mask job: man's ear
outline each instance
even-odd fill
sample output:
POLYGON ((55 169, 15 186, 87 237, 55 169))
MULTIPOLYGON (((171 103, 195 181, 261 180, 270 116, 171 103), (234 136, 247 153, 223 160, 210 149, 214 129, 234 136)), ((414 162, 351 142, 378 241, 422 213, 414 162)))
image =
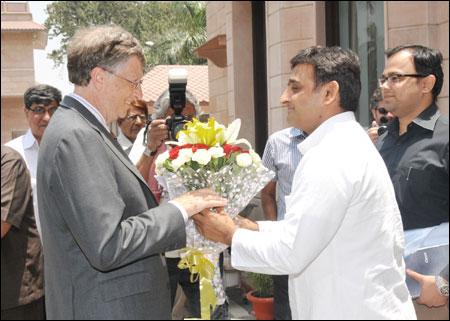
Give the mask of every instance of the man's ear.
POLYGON ((91 78, 90 83, 97 89, 98 89, 102 88, 105 80, 105 72, 102 68, 98 67, 96 67, 92 69, 90 73, 91 78))
POLYGON ((339 100, 339 83, 336 81, 332 81, 323 85, 322 91, 324 102, 324 104, 328 105, 334 102, 339 100))
POLYGON ((422 83, 422 92, 425 93, 431 93, 433 89, 436 82, 436 76, 434 75, 428 75, 428 76, 423 78, 422 83))

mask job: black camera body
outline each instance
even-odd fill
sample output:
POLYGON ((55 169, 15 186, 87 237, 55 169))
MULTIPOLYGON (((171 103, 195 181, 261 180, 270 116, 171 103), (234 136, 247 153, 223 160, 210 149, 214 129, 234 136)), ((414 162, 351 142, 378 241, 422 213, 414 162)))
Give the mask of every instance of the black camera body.
POLYGON ((179 131, 183 129, 184 125, 187 121, 186 117, 182 115, 182 112, 185 107, 186 103, 187 69, 171 69, 169 72, 168 83, 169 81, 169 87, 170 107, 175 111, 170 118, 166 119, 166 124, 168 128, 171 140, 176 140, 176 137, 179 131))

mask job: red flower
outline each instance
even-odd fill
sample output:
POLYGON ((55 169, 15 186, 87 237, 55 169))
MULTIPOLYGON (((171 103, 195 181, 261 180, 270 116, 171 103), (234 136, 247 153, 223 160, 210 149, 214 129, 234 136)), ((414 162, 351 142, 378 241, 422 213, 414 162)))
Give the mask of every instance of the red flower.
POLYGON ((209 149, 209 146, 204 144, 195 144, 194 146, 193 144, 192 150, 194 153, 199 149, 209 149))
POLYGON ((175 146, 177 147, 172 148, 169 153, 169 158, 172 160, 176 159, 178 157, 179 151, 182 148, 179 146, 175 146))
POLYGON ((239 147, 234 145, 226 144, 222 146, 227 157, 232 153, 237 152, 242 152, 242 148, 239 147))

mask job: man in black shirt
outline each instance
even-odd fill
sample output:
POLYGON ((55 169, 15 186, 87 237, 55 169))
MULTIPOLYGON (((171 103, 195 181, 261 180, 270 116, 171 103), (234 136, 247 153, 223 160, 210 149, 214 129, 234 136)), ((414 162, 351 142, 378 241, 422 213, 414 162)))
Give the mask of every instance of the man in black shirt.
POLYGON ((448 236, 449 206, 449 128, 448 116, 441 115, 436 103, 437 98, 443 85, 442 54, 436 50, 418 45, 408 45, 395 48, 387 51, 387 63, 380 81, 385 109, 397 117, 388 126, 388 131, 380 137, 377 144, 380 152, 386 164, 393 183, 404 226, 406 245, 405 256, 422 241, 416 243, 418 234, 423 239, 425 234, 435 226, 444 227, 448 236))

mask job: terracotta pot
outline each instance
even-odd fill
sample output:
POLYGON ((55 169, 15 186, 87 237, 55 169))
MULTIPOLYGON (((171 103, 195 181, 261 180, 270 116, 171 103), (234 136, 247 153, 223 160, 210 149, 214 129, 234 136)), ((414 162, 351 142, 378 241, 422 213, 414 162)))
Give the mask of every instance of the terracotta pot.
POLYGON ((254 312, 255 312, 256 318, 258 320, 273 320, 274 318, 274 299, 273 297, 267 298, 262 298, 253 296, 254 291, 250 291, 246 296, 248 300, 252 303, 254 312))

